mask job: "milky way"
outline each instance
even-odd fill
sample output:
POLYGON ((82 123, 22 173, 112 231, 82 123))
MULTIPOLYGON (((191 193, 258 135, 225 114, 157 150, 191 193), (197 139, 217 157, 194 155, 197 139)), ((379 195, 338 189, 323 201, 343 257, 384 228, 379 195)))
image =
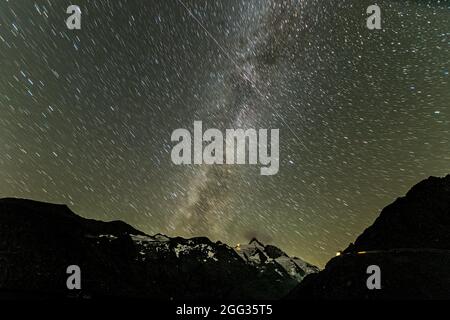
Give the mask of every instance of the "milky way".
POLYGON ((301 0, 285 1, 131 1, 23 1, 0 2, 0 197, 20 197, 65 204, 84 217, 110 220, 121 219, 148 233, 163 233, 173 236, 205 236, 233 245, 257 237, 320 266, 350 242, 375 219, 381 209, 421 180, 431 175, 441 176, 450 172, 450 94, 449 79, 450 57, 450 3, 446 1, 377 1, 382 11, 382 30, 369 30, 366 26, 366 9, 373 2, 364 0, 324 1, 301 0), (176 166, 171 161, 171 132, 178 128, 192 129, 194 120, 202 120, 204 128, 280 128, 280 172, 273 176, 260 176, 258 166, 176 166), (65 23, 69 4, 79 5, 82 13, 82 30, 68 30, 65 23))

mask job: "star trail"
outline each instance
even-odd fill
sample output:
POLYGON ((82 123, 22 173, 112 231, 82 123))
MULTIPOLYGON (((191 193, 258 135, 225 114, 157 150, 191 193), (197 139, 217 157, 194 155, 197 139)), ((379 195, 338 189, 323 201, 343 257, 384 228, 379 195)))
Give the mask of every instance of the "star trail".
POLYGON ((369 30, 366 26, 367 8, 373 2, 356 0, 228 1, 184 0, 152 1, 124 0, 24 1, 1 1, 0 9, 0 197, 17 197, 66 204, 83 217, 107 220, 123 220, 149 234, 162 233, 172 236, 204 236, 233 245, 257 238, 320 266, 346 246, 374 220, 382 208, 404 193, 414 184, 431 175, 442 176, 450 172, 450 22, 450 3, 446 1, 378 1, 382 14, 382 30, 369 30), (280 129, 280 166, 277 175, 261 176, 257 167, 233 165, 174 165, 171 160, 171 133, 178 128, 191 129, 194 121, 202 121, 205 128, 257 128, 280 129), (79 5, 82 15, 81 30, 68 30, 66 8, 72 4, 79 5))

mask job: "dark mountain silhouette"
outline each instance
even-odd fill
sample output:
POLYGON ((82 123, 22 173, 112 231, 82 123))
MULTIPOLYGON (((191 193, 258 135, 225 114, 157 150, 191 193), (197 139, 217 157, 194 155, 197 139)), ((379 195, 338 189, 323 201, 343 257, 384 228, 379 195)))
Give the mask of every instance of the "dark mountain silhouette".
POLYGON ((268 246, 268 251, 283 255, 283 259, 268 258, 270 263, 258 264, 247 260, 234 249, 220 242, 215 243, 206 238, 170 238, 160 234, 149 236, 120 221, 107 222, 85 219, 76 215, 66 206, 19 199, 0 199, 0 297, 14 298, 19 297, 37 298, 54 297, 140 297, 158 299, 275 299, 286 295, 306 274, 318 270, 299 259, 293 260, 276 247, 268 246), (81 268, 82 290, 68 290, 66 286, 67 277, 66 270, 69 265, 77 265, 81 268), (290 262, 297 264, 295 269, 290 268, 290 262), (302 265, 309 267, 303 271, 302 265))
POLYGON ((356 241, 343 251, 341 255, 330 260, 323 271, 308 276, 289 294, 288 299, 450 299, 450 174, 443 178, 431 177, 417 184, 403 197, 398 199, 384 209, 374 223, 359 236, 356 241), (381 270, 381 290, 369 290, 365 282, 369 276, 366 271, 369 265, 378 265, 381 270))
POLYGON ((357 299, 450 298, 450 175, 444 178, 431 177, 414 186, 406 195, 385 208, 375 222, 338 256, 330 260, 322 271, 298 258, 291 257, 275 246, 264 244, 253 238, 250 243, 232 248, 220 242, 212 242, 206 238, 171 238, 161 234, 149 236, 120 221, 104 222, 79 217, 66 206, 19 199, 0 199, 0 297, 14 298, 19 297, 35 298, 58 297, 137 297, 163 299, 275 299, 286 296, 290 299, 357 299), (66 288, 66 267, 74 264, 80 266, 82 274, 82 289, 71 291, 66 288), (371 265, 378 265, 381 270, 381 290, 369 290, 366 285, 367 269, 371 265))

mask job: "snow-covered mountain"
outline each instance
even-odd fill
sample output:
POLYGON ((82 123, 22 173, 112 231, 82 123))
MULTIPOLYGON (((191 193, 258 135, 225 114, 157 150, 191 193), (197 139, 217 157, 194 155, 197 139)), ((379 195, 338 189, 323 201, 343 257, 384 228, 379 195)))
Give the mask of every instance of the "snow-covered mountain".
POLYGON ((248 263, 262 269, 272 268, 275 272, 280 273, 285 272, 294 279, 299 282, 307 275, 311 273, 315 273, 321 271, 316 267, 296 257, 290 257, 280 249, 272 245, 265 245, 256 239, 252 239, 249 244, 239 244, 234 248, 241 258, 248 263))
POLYGON ((255 240, 239 249, 201 237, 186 239, 178 237, 173 238, 160 234, 149 236, 120 221, 106 222, 87 219, 78 216, 65 206, 18 199, 0 199, 0 294, 51 296, 65 296, 75 294, 90 297, 120 296, 165 299, 274 299, 281 298, 297 285, 304 275, 317 270, 299 259, 291 258, 274 246, 264 246, 255 240), (82 291, 75 293, 67 290, 66 283, 67 277, 66 270, 69 265, 78 265, 82 272, 82 291))
MULTIPOLYGON (((215 243, 211 243, 207 238, 194 238, 190 239, 178 238, 171 238, 162 234, 158 234, 154 236, 142 235, 130 235, 138 249, 138 259, 144 261, 156 254, 174 255, 178 258, 194 257, 203 262, 214 262, 221 263, 219 251, 225 249, 230 250, 230 247, 219 242, 215 243)), ((234 250, 242 260, 246 264, 256 269, 261 274, 272 272, 276 272, 280 277, 285 278, 288 276, 299 283, 307 274, 319 272, 319 268, 308 263, 296 257, 290 257, 280 249, 272 245, 264 245, 256 239, 252 239, 249 244, 239 244, 233 248, 234 250)), ((99 237, 106 237, 113 240, 113 235, 102 235, 99 237)), ((233 259, 238 260, 236 255, 233 259)))

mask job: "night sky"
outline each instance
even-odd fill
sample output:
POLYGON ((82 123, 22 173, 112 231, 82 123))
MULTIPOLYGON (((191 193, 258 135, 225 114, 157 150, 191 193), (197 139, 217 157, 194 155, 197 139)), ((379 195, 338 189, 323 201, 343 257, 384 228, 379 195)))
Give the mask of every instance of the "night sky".
POLYGON ((450 1, 377 1, 382 11, 382 30, 367 30, 366 9, 373 1, 325 1, 301 0, 289 1, 123 0, 107 1, 1 0, 0 5, 0 197, 19 197, 65 204, 84 217, 108 220, 121 219, 150 234, 163 233, 172 236, 206 236, 233 245, 255 237, 320 266, 355 239, 377 216, 380 210, 419 181, 431 175, 441 176, 450 173, 450 1), (176 166, 171 161, 171 132, 179 127, 192 130, 194 120, 202 120, 204 128, 280 128, 280 172, 272 176, 260 176, 259 166, 214 166, 208 165, 176 166), (82 12, 82 30, 68 30, 65 23, 67 6, 78 4, 82 12))

